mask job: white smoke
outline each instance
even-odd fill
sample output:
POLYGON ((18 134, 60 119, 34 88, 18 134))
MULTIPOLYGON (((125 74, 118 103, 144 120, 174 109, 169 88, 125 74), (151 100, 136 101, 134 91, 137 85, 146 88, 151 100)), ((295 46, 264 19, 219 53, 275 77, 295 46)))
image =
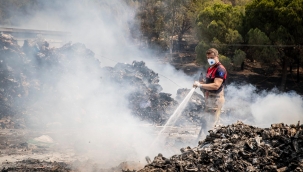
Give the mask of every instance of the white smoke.
MULTIPOLYGON (((36 101, 28 106, 31 113, 29 117, 34 126, 43 125, 50 130, 55 130, 61 134, 55 136, 57 142, 73 145, 78 154, 82 154, 93 160, 105 168, 116 166, 125 161, 140 161, 145 164, 144 156, 148 155, 152 157, 161 152, 166 156, 179 152, 172 152, 160 146, 149 147, 155 137, 156 131, 143 122, 134 118, 127 106, 128 102, 125 96, 132 90, 126 86, 103 80, 102 75, 98 70, 94 71, 95 65, 76 55, 72 54, 67 57, 74 60, 69 64, 62 64, 65 72, 52 76, 46 72, 36 73, 46 82, 55 84, 44 90, 53 90, 49 94, 45 93, 37 95, 36 101)), ((129 28, 134 19, 135 10, 126 5, 124 1, 119 0, 91 1, 61 1, 42 1, 43 10, 39 11, 28 21, 23 21, 22 28, 40 30, 66 31, 71 33, 70 37, 64 38, 75 43, 79 42, 85 44, 86 48, 90 49, 95 53, 95 57, 101 62, 101 67, 108 66, 113 66, 119 62, 131 64, 133 60, 142 60, 146 61, 147 66, 159 74, 161 86, 164 88, 163 92, 168 92, 175 95, 178 88, 183 87, 191 88, 193 80, 182 72, 175 70, 171 65, 154 63, 153 56, 150 52, 142 52, 131 42, 129 28)), ((57 69, 49 67, 52 72, 57 69)))
POLYGON ((301 96, 294 92, 284 93, 279 93, 274 89, 270 91, 263 91, 257 90, 255 86, 249 85, 238 85, 230 84, 226 92, 226 102, 224 106, 224 110, 231 110, 230 116, 231 122, 236 122, 236 120, 241 120, 248 124, 255 125, 261 127, 269 127, 270 124, 283 122, 286 124, 295 124, 299 121, 303 121, 303 100, 301 96))
MULTIPOLYGON (((30 106, 32 111, 40 116, 35 120, 47 124, 47 128, 58 129, 65 134, 73 133, 72 137, 57 137, 67 142, 72 142, 79 152, 88 156, 103 165, 104 168, 115 166, 124 161, 131 160, 141 160, 147 155, 153 156, 160 152, 167 156, 177 152, 170 152, 164 148, 158 147, 151 150, 149 146, 155 137, 154 131, 147 127, 143 126, 143 122, 133 118, 127 106, 125 95, 132 90, 115 83, 103 82, 101 73, 95 72, 87 72, 86 68, 95 68, 82 59, 72 64, 66 64, 70 72, 65 73, 56 87, 57 91, 56 95, 50 95, 46 97, 38 97, 36 103, 30 106)), ((153 59, 154 55, 138 50, 130 40, 129 26, 134 21, 135 10, 126 5, 124 0, 85 1, 78 0, 61 1, 40 1, 44 8, 28 21, 23 21, 22 28, 63 31, 67 31, 71 33, 70 41, 83 43, 95 53, 95 57, 99 59, 102 67, 107 66, 114 66, 117 62, 130 63, 134 60, 144 60, 149 68, 153 69, 160 77, 160 84, 163 88, 163 92, 171 93, 174 97, 178 88, 191 88, 193 81, 199 79, 186 76, 182 71, 177 71, 171 66, 167 64, 155 63, 153 59)), ((240 119, 247 123, 259 125, 281 122, 292 123, 302 119, 302 98, 296 94, 280 94, 268 93, 258 94, 255 87, 248 85, 241 86, 231 85, 227 89, 225 109, 232 109, 232 120, 240 119)), ((49 80, 46 74, 44 79, 49 80)))
POLYGON ((270 124, 275 123, 280 123, 282 122, 286 124, 296 124, 298 121, 303 122, 303 101, 302 97, 295 93, 284 93, 278 94, 272 93, 268 93, 257 98, 255 102, 251 105, 251 110, 254 117, 256 121, 256 125, 261 126, 270 126, 270 124))

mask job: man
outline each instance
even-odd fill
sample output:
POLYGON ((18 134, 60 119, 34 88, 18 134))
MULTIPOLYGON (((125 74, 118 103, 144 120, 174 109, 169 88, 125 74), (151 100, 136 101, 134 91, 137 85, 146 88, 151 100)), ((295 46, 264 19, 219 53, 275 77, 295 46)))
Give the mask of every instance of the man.
MULTIPOLYGON (((227 72, 225 68, 219 61, 219 56, 218 51, 214 48, 210 48, 212 49, 207 50, 206 54, 207 60, 210 66, 207 71, 207 73, 205 79, 199 81, 195 81, 193 85, 195 87, 199 87, 204 92, 205 100, 205 111, 211 114, 211 119, 212 117, 211 123, 214 122, 213 125, 219 124, 220 115, 222 107, 225 101, 224 94, 224 83, 226 79, 227 75, 227 72)), ((206 126, 202 127, 202 128, 206 129, 206 126)), ((201 130, 199 135, 200 137, 201 132, 201 130)), ((210 121, 206 122, 209 123, 210 121)), ((208 128, 211 126, 207 127, 208 128)))

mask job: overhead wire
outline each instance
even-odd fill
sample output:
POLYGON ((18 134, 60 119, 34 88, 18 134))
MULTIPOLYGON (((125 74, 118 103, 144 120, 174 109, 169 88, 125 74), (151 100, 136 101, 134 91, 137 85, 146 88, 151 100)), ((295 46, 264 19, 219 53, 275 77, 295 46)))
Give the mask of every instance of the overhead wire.
POLYGON ((218 45, 233 46, 237 46, 241 47, 239 46, 248 47, 300 47, 303 45, 280 45, 266 44, 260 45, 262 44, 223 44, 219 43, 221 44, 216 44, 212 43, 211 45, 218 45))
POLYGON ((113 61, 119 63, 118 61, 105 57, 101 55, 100 57, 103 58, 113 61))
MULTIPOLYGON (((159 75, 167 79, 173 83, 180 88, 183 88, 175 82, 169 78, 159 73, 156 73, 159 75)), ((121 63, 117 61, 110 58, 108 58, 102 55, 101 55, 98 57, 104 58, 110 60, 114 62, 121 63)))
POLYGON ((159 75, 169 80, 180 88, 183 88, 177 84, 177 83, 170 79, 161 74, 158 73, 158 75, 159 75))

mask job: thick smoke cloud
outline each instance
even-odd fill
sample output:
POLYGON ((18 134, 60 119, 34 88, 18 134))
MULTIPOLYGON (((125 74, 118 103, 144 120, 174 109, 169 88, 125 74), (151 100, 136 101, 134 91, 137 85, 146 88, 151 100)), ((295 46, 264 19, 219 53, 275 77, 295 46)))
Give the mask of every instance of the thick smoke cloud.
MULTIPOLYGON (((177 89, 191 86, 193 79, 187 76, 182 72, 176 71, 172 66, 155 62, 155 59, 159 58, 149 50, 140 51, 130 38, 130 29, 134 24, 134 17, 136 10, 125 4, 125 2, 120 0, 108 0, 95 3, 87 1, 62 1, 43 2, 44 10, 38 13, 30 20, 23 23, 23 27, 27 28, 66 31, 71 32, 71 37, 67 37, 66 41, 80 42, 83 43, 96 54, 96 58, 100 60, 102 66, 112 66, 119 62, 131 64, 133 60, 144 60, 149 67, 157 72, 161 78, 160 83, 163 87, 163 91, 170 93, 175 96, 177 89)), ((138 34, 140 34, 138 29, 138 34)))
POLYGON ((97 69, 96 64, 100 67, 113 66, 119 62, 131 64, 133 60, 145 60, 148 67, 159 73, 161 86, 165 89, 163 91, 175 95, 178 88, 187 86, 191 87, 192 79, 181 72, 176 71, 172 66, 155 63, 147 58, 153 59, 154 55, 147 51, 143 52, 137 49, 129 38, 129 28, 133 21, 135 10, 126 5, 124 1, 110 0, 97 2, 80 1, 41 1, 41 9, 29 20, 23 21, 21 28, 62 31, 67 31, 71 33, 66 41, 79 42, 84 44, 86 48, 91 49, 100 64, 83 58, 81 52, 66 53, 66 57, 62 57, 63 61, 59 67, 54 65, 45 66, 37 71, 31 72, 39 78, 44 83, 48 83, 43 86, 45 92, 36 94, 34 101, 28 102, 28 121, 36 128, 45 127, 49 130, 56 130, 62 134, 54 136, 56 141, 74 146, 79 154, 87 156, 105 168, 115 166, 124 161, 140 161, 144 163, 144 158, 147 154, 152 157, 160 151, 168 156, 179 152, 164 149, 159 146, 149 147, 157 132, 149 127, 145 127, 144 122, 135 119, 128 108, 127 95, 134 90, 125 86, 104 79, 101 71, 97 69), (74 59, 68 63, 63 63, 65 59, 74 59))
POLYGON ((113 65, 119 62, 125 62, 130 63, 134 59, 140 57, 140 53, 130 43, 130 34, 129 27, 131 26, 135 11, 125 4, 125 1, 116 0, 92 1, 77 0, 75 1, 70 0, 66 1, 41 1, 44 10, 39 11, 30 21, 24 21, 23 27, 33 29, 42 29, 60 31, 66 31, 71 33, 71 37, 66 41, 80 42, 84 44, 96 53, 97 57, 102 61, 102 66, 113 65))

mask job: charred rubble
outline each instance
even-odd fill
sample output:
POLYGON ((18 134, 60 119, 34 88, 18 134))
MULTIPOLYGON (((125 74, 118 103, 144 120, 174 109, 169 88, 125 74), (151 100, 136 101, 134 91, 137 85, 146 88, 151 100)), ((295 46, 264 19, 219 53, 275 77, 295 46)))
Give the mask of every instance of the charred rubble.
MULTIPOLYGON (((10 118, 17 115, 21 115, 25 113, 28 104, 37 101, 37 97, 49 92, 56 92, 56 85, 60 79, 61 74, 70 69, 65 68, 66 64, 70 64, 75 60, 74 56, 83 58, 95 65, 100 72, 98 60, 93 57, 93 52, 85 47, 84 45, 79 43, 73 44, 69 43, 60 48, 50 48, 48 42, 41 38, 39 38, 32 40, 25 40, 23 45, 21 48, 15 39, 10 35, 1 33, 0 36, 0 119, 5 118, 10 118), (49 80, 44 80, 45 76, 48 76, 49 80)), ((5 126, 1 126, 2 128, 6 128, 5 126)))
POLYGON ((13 115, 16 111, 13 107, 18 100, 18 97, 23 94, 24 94, 21 83, 24 75, 20 69, 16 67, 16 64, 23 64, 25 57, 20 48, 17 44, 17 41, 13 37, 9 35, 1 34, 0 37, 0 80, 1 78, 0 87, 0 118, 6 115, 13 115))
POLYGON ((272 124, 270 128, 260 128, 248 125, 239 121, 231 125, 224 126, 220 126, 213 130, 209 130, 209 135, 206 136, 205 140, 199 142, 198 146, 193 148, 189 147, 184 148, 180 148, 181 154, 175 155, 169 158, 165 158, 161 153, 156 156, 153 161, 138 172, 160 171, 199 171, 203 172, 222 171, 276 171, 280 172, 285 171, 303 171, 303 124, 296 124, 287 125, 283 123, 276 124, 272 124))
MULTIPOLYGON (((159 84, 159 75, 147 67, 143 61, 135 61, 131 64, 118 63, 113 67, 100 67, 100 62, 94 57, 94 53, 82 44, 78 43, 75 44, 69 43, 59 48, 51 48, 46 40, 40 38, 29 40, 25 40, 22 48, 18 45, 16 40, 12 36, 4 34, 0 34, 0 129, 12 129, 27 128, 26 121, 23 117, 27 114, 31 113, 27 106, 39 100, 39 97, 48 97, 44 95, 56 96, 57 89, 57 85, 64 73, 74 69, 73 64, 77 62, 78 58, 85 61, 88 65, 85 70, 99 77, 100 82, 114 82, 121 87, 121 91, 126 87, 132 91, 127 94, 128 104, 132 114, 142 120, 158 125, 163 124, 173 112, 178 104, 188 93, 190 89, 180 89, 177 93, 177 99, 172 98, 170 94, 162 92, 162 88, 159 84)), ((70 166, 64 163, 48 162, 40 161, 36 159, 30 159, 18 162, 14 165, 9 164, 1 171, 18 171, 23 168, 29 171, 71 171, 70 166)), ((182 116, 184 119, 192 122, 193 117, 200 111, 203 103, 200 96, 195 93, 189 103, 189 105, 182 116)), ((55 97, 55 100, 60 100, 60 97, 55 97)), ((1 146, 5 145, 8 146, 6 141, 1 146)), ((23 144, 19 146, 28 146, 23 144)))
MULTIPOLYGON (((100 67, 100 62, 94 57, 94 53, 82 44, 78 43, 75 44, 69 43, 60 48, 50 48, 48 43, 44 40, 39 38, 35 40, 26 40, 21 48, 12 36, 4 34, 0 34, 0 128, 17 128, 24 125, 17 125, 9 118, 2 121, 3 117, 26 114, 26 104, 37 101, 36 97, 50 92, 56 92, 56 85, 60 79, 61 74, 73 68, 66 68, 66 64, 73 64, 76 58, 79 57, 94 65, 89 65, 86 70, 92 73, 98 73, 103 74, 100 82, 105 82, 109 80, 120 84, 121 88, 126 87, 133 89, 127 96, 132 114, 142 120, 161 125, 167 120, 169 116, 190 90, 188 89, 178 89, 176 100, 172 98, 170 94, 161 92, 162 88, 159 84, 159 75, 147 67, 144 62, 135 61, 131 64, 118 63, 115 67, 100 67), (43 81, 44 75, 51 76, 51 80, 43 81)), ((209 131, 209 135, 194 148, 188 147, 180 149, 181 153, 166 159, 161 153, 155 157, 153 161, 148 163, 140 172, 158 171, 303 171, 303 125, 299 123, 295 125, 277 124, 272 124, 270 128, 259 128, 238 122, 231 125, 221 126, 209 131)), ((199 115, 203 109, 203 97, 195 92, 190 100, 181 117, 190 122, 199 124, 201 119, 199 115)), ((40 164, 53 167, 58 165, 45 162, 40 162, 36 160, 22 161, 20 167, 24 164, 40 164)), ((69 171, 70 167, 65 164, 58 164, 62 171, 69 171)))
MULTIPOLYGON (((162 88, 159 84, 159 75, 147 67, 143 61, 135 61, 131 64, 118 63, 113 67, 100 67, 100 62, 94 57, 94 53, 82 44, 78 43, 68 43, 59 48, 51 48, 48 42, 41 38, 30 40, 25 40, 22 47, 18 45, 16 40, 10 35, 2 34, 0 36, 0 96, 0 119, 4 117, 10 117, 16 114, 26 113, 27 105, 31 103, 35 103, 39 97, 47 97, 45 95, 49 95, 56 96, 56 87, 63 73, 75 70, 73 66, 79 59, 84 60, 87 65, 86 71, 90 72, 96 76, 100 76, 100 82, 115 82, 120 86, 121 90, 126 89, 133 91, 127 93, 128 105, 131 110, 133 115, 144 121, 159 125, 163 124, 173 112, 178 104, 189 91, 189 89, 182 89, 178 90, 176 100, 171 97, 171 94, 162 92, 162 88)), ((182 118, 188 121, 195 122, 199 121, 195 117, 202 109, 202 98, 199 94, 195 93, 189 103, 188 107, 184 112, 182 118)), ((4 122, 1 128, 6 128, 4 122)), ((59 100, 61 97, 53 98, 59 100)), ((9 118, 8 120, 13 121, 9 118)))
POLYGON ((172 97, 171 99, 171 94, 166 93, 162 93, 162 88, 159 84, 159 75, 147 67, 143 61, 135 61, 131 64, 118 63, 114 67, 110 67, 104 68, 104 79, 109 79, 112 81, 116 82, 116 85, 120 85, 120 88, 123 89, 133 90, 127 96, 129 103, 128 105, 132 111, 132 115, 133 114, 143 120, 153 123, 161 124, 171 112, 173 105, 174 107, 177 103, 172 97))
MULTIPOLYGON (((128 95, 129 105, 130 109, 132 109, 132 114, 138 117, 142 120, 148 121, 155 124, 162 125, 169 117, 173 112, 178 104, 182 101, 185 96, 189 93, 190 89, 179 89, 177 92, 177 96, 175 101, 169 93, 165 93, 161 92, 162 88, 159 84, 159 78, 158 74, 153 71, 146 66, 144 62, 140 61, 141 62, 135 61, 131 64, 127 64, 119 63, 112 68, 106 68, 105 76, 109 76, 110 79, 116 82, 121 85, 121 89, 125 88, 125 85, 132 87, 132 90, 135 90, 128 95)), ((204 102, 202 96, 196 93, 194 93, 189 102, 187 107, 184 111, 182 117, 179 121, 187 120, 193 123, 199 122, 198 115, 203 109, 204 102)))
MULTIPOLYGON (((189 123, 197 125, 201 125, 205 121, 201 114, 203 114, 203 109, 204 111, 205 105, 204 98, 199 94, 195 92, 194 93, 191 97, 186 107, 183 111, 181 116, 179 120, 177 121, 176 125, 181 124, 183 123, 181 122, 177 122, 179 121, 186 121, 189 123)), ((179 102, 183 101, 184 97, 190 92, 190 89, 182 88, 184 89, 178 89, 177 92, 176 100, 179 102)))
POLYGON ((30 171, 49 172, 57 172, 55 171, 66 172, 76 171, 78 172, 80 170, 74 169, 69 165, 63 162, 50 162, 42 161, 35 159, 27 159, 25 160, 19 161, 15 167, 10 167, 1 169, 1 172, 21 171, 30 172, 30 171))

